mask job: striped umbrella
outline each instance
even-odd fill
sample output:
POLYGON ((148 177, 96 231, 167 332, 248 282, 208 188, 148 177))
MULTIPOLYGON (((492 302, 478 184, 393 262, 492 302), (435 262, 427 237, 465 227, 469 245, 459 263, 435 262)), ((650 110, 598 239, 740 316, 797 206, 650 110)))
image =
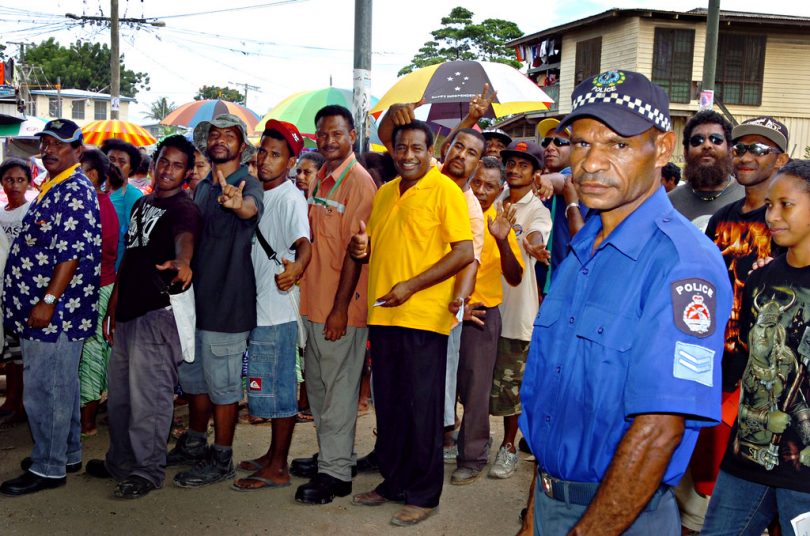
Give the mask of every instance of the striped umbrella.
POLYGON ((32 116, 29 116, 24 121, 1 125, 0 126, 0 137, 31 137, 42 130, 47 121, 47 120, 32 116))
POLYGON ((198 100, 181 105, 165 117, 160 123, 164 125, 187 127, 193 129, 200 121, 209 121, 222 114, 232 114, 242 119, 248 127, 249 134, 254 129, 259 120, 260 116, 251 110, 237 103, 218 99, 214 100, 198 100))
POLYGON ((100 120, 91 122, 82 128, 85 144, 100 146, 104 140, 112 138, 120 139, 128 142, 138 147, 154 145, 157 141, 150 133, 140 126, 126 121, 118 120, 100 120))
POLYGON ((467 114, 469 99, 481 93, 485 82, 491 89, 498 92, 486 116, 497 117, 537 110, 546 110, 553 100, 533 82, 513 67, 495 62, 473 61, 464 61, 458 60, 433 65, 416 70, 399 79, 370 111, 377 118, 394 103, 416 102, 422 100, 431 107, 426 120, 439 122, 448 120, 457 122, 467 114))

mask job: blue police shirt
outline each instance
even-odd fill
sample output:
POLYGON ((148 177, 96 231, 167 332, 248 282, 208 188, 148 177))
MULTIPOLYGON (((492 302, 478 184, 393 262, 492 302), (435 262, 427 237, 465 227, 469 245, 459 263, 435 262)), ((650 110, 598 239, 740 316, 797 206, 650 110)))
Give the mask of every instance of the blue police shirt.
POLYGON ((721 364, 724 328, 730 314, 732 294, 723 259, 715 245, 673 208, 663 189, 659 189, 613 230, 592 254, 595 239, 602 226, 600 217, 592 217, 571 241, 571 252, 562 262, 536 319, 521 394, 523 409, 519 425, 541 467, 557 479, 584 482, 601 482, 619 444, 636 415, 655 413, 679 414, 686 416, 686 431, 665 472, 663 483, 677 485, 688 464, 700 427, 714 425, 720 420, 721 364))

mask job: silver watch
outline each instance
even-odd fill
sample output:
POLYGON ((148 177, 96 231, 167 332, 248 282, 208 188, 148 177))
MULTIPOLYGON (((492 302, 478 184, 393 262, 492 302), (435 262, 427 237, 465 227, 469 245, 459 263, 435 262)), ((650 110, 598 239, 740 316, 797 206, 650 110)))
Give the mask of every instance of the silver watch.
POLYGON ((48 305, 50 305, 54 304, 57 300, 56 296, 55 296, 51 294, 46 294, 43 298, 43 302, 48 305))

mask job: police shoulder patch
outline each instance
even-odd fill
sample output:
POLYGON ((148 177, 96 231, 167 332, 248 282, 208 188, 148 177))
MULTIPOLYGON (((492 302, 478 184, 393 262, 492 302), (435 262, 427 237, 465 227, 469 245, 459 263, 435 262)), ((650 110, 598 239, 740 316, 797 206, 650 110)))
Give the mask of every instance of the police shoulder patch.
POLYGON ((710 336, 715 332, 716 292, 714 285, 707 281, 699 278, 690 278, 672 282, 671 289, 674 323, 679 330, 689 335, 699 338, 704 338, 710 336))

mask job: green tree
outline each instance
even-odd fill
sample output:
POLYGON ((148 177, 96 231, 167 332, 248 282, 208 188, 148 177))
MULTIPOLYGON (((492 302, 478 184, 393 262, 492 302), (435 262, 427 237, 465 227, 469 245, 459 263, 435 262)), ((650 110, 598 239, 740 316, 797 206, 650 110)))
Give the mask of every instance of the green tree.
POLYGON ((161 97, 149 104, 149 110, 145 115, 144 113, 145 118, 160 121, 163 119, 176 108, 175 103, 171 102, 170 103, 166 97, 161 97))
POLYGON ((244 95, 239 90, 227 87, 211 86, 203 86, 198 91, 197 95, 193 96, 195 100, 212 99, 219 99, 234 102, 240 104, 244 104, 244 95))
POLYGON ((464 7, 454 7, 448 16, 441 19, 442 27, 431 32, 433 39, 425 43, 414 56, 409 64, 401 69, 397 75, 402 76, 416 69, 452 60, 481 60, 505 63, 517 68, 519 65, 511 48, 505 46, 506 42, 520 37, 524 34, 515 23, 504 19, 487 19, 478 24, 474 23, 473 18, 474 13, 464 7))
MULTIPOLYGON (((62 87, 104 92, 109 92, 111 83, 111 51, 107 45, 77 41, 66 48, 57 43, 54 38, 50 38, 36 45, 29 45, 26 50, 26 63, 41 67, 47 80, 54 84, 59 77, 62 87)), ((123 96, 134 97, 140 89, 149 90, 149 76, 145 73, 133 71, 125 68, 123 54, 120 58, 120 91, 123 96)))

